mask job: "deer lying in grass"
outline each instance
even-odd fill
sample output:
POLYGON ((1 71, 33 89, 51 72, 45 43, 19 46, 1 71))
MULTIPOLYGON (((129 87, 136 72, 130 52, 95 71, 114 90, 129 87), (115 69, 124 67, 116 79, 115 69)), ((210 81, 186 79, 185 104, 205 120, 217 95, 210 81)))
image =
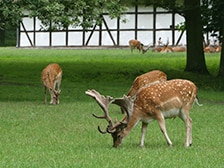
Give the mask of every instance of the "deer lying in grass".
POLYGON ((172 51, 175 52, 185 52, 186 51, 186 47, 184 46, 174 46, 173 48, 172 46, 172 51))
POLYGON ((167 75, 163 72, 159 70, 155 70, 148 72, 136 77, 127 95, 127 96, 131 96, 132 97, 136 95, 137 91, 139 91, 139 89, 143 89, 142 88, 150 85, 153 84, 166 81, 167 79, 167 75))
POLYGON ((203 49, 205 53, 212 53, 216 52, 216 48, 212 46, 208 45, 210 46, 203 47, 205 48, 203 49))
POLYGON ((160 52, 162 49, 162 47, 158 47, 158 46, 154 48, 153 47, 152 52, 160 52))
POLYGON ((222 46, 220 45, 216 48, 215 52, 221 52, 222 48, 222 46))
POLYGON ((42 70, 41 77, 42 82, 44 87, 44 102, 46 105, 46 89, 48 88, 51 98, 50 104, 59 104, 59 100, 60 92, 61 92, 60 87, 62 76, 62 71, 61 67, 57 64, 53 63, 54 64, 50 64, 42 70))
POLYGON ((109 132, 112 136, 113 140, 113 147, 117 147, 121 144, 123 139, 126 137, 139 121, 142 121, 142 134, 140 142, 140 146, 144 146, 144 140, 148 123, 153 120, 157 120, 159 124, 161 130, 164 135, 168 145, 172 147, 172 143, 167 133, 165 123, 165 119, 168 118, 178 117, 184 121, 186 129, 186 137, 185 146, 187 147, 191 146, 192 142, 192 120, 189 115, 190 110, 194 102, 198 103, 196 95, 197 89, 194 83, 190 81, 181 79, 177 79, 155 84, 140 90, 137 94, 134 101, 130 96, 125 96, 121 98, 116 98, 114 99, 108 96, 106 97, 94 90, 89 90, 84 93, 94 98, 103 110, 104 112, 104 116, 98 116, 93 114, 94 117, 108 120, 108 125, 106 131, 102 131, 98 125, 98 131, 104 134, 109 132), (108 111, 108 107, 110 103, 116 104, 120 106, 128 114, 119 123, 117 121, 113 123, 108 111))
POLYGON ((145 49, 144 51, 143 46, 144 46, 140 41, 136 40, 133 39, 129 41, 129 46, 131 50, 131 54, 133 52, 133 48, 134 50, 135 48, 139 50, 140 53, 142 50, 143 55, 145 53, 145 49))
POLYGON ((167 45, 165 45, 165 46, 161 48, 160 53, 168 53, 173 52, 173 49, 167 45))
POLYGON ((169 45, 169 39, 167 39, 167 43, 166 44, 162 46, 161 43, 162 45, 161 37, 160 37, 158 42, 158 46, 157 46, 151 50, 153 51, 151 52, 157 52, 164 53, 173 52, 173 50, 169 45))

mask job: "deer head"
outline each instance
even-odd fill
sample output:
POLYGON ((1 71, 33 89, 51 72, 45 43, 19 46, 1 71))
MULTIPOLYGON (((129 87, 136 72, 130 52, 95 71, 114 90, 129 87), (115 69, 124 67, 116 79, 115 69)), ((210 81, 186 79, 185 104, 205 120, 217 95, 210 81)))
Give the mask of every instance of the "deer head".
POLYGON ((108 96, 107 97, 103 96, 94 90, 90 90, 86 91, 86 94, 94 98, 103 110, 105 115, 101 117, 93 114, 94 117, 99 118, 103 118, 108 121, 108 125, 106 131, 102 131, 99 126, 98 129, 101 133, 110 133, 113 138, 113 147, 117 147, 121 144, 123 140, 137 124, 140 121, 142 121, 142 134, 140 142, 140 146, 144 146, 144 140, 148 123, 154 120, 158 121, 160 128, 169 146, 172 146, 172 143, 170 139, 166 130, 165 121, 166 118, 172 118, 179 117, 185 123, 186 133, 186 137, 185 146, 187 147, 191 146, 192 142, 192 120, 189 115, 192 106, 195 101, 198 105, 197 94, 197 89, 196 85, 192 82, 187 80, 179 79, 171 80, 155 84, 144 88, 139 91, 133 101, 130 96, 125 96, 121 98, 116 98, 114 99, 108 96), (114 126, 108 112, 108 107, 110 103, 119 105, 126 114, 124 118, 119 122, 115 122, 114 126))
POLYGON ((55 90, 51 88, 49 88, 50 96, 51 94, 51 99, 50 104, 56 105, 54 104, 59 104, 59 99, 61 91, 62 90, 55 90))
POLYGON ((104 112, 104 116, 98 116, 94 114, 91 114, 95 117, 99 119, 106 119, 106 120, 108 123, 108 125, 105 131, 102 131, 102 130, 99 125, 98 127, 98 131, 103 134, 110 133, 113 139, 113 141, 114 147, 118 146, 114 143, 117 142, 118 142, 118 134, 126 127, 129 120, 132 114, 133 102, 131 99, 131 97, 125 96, 123 98, 119 98, 113 99, 113 98, 109 96, 105 97, 95 90, 91 89, 93 90, 88 90, 84 93, 86 94, 89 96, 90 96, 95 99, 98 104, 104 112), (114 125, 110 116, 109 115, 108 108, 111 103, 119 105, 126 114, 123 119, 119 122, 118 123, 117 118, 114 122, 114 125))

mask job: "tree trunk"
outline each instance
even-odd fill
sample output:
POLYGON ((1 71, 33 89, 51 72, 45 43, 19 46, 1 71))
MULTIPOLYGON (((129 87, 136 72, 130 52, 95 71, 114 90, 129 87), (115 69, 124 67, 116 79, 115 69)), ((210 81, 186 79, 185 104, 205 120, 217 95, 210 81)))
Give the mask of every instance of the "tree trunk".
POLYGON ((5 46, 5 30, 0 30, 0 46, 5 46))
POLYGON ((200 0, 184 0, 185 6, 185 13, 186 25, 187 45, 187 60, 186 64, 185 71, 202 73, 204 74, 208 74, 208 71, 206 66, 203 48, 203 39, 202 26, 201 17, 200 4, 200 0))
POLYGON ((220 77, 224 77, 224 36, 223 38, 224 32, 224 22, 223 20, 221 31, 222 43, 222 47, 220 59, 220 63, 218 76, 220 77))

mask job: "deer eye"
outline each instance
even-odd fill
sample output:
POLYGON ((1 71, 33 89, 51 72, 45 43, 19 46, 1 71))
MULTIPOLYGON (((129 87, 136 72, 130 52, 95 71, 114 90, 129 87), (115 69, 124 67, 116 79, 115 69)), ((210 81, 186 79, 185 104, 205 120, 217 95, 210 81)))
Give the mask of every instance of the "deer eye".
POLYGON ((121 138, 121 134, 118 134, 117 137, 120 138, 121 138))

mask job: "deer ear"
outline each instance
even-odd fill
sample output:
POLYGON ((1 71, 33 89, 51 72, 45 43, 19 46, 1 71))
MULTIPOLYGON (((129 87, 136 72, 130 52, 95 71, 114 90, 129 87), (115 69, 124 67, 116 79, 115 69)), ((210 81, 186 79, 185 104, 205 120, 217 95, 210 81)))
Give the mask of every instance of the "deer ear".
POLYGON ((127 122, 120 122, 118 126, 116 127, 116 131, 119 132, 120 132, 125 128, 127 127, 127 122))

